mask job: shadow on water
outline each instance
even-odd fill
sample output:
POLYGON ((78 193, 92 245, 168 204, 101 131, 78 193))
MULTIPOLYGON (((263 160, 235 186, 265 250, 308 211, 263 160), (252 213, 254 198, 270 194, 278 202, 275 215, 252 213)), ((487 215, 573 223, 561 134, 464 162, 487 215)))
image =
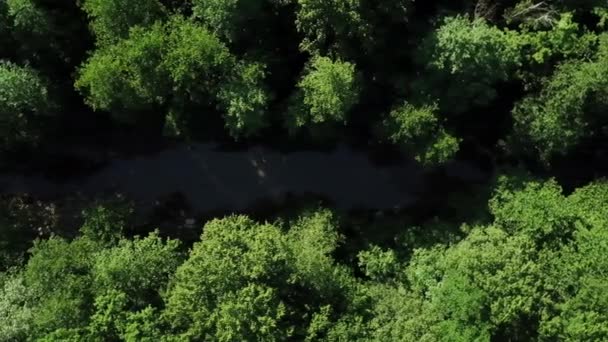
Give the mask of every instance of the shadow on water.
MULTIPOLYGON (((362 150, 340 145, 324 151, 297 151, 286 153, 262 145, 227 150, 222 144, 193 144, 174 144, 153 152, 141 154, 113 156, 102 150, 73 150, 66 158, 55 161, 57 174, 64 168, 69 170, 60 178, 56 174, 29 174, 18 172, 0 174, 0 195, 6 196, 26 194, 42 201, 56 202, 76 200, 84 206, 120 194, 134 205, 137 226, 151 228, 182 229, 189 234, 200 234, 201 223, 208 219, 234 213, 245 213, 261 219, 275 216, 277 210, 288 211, 295 206, 322 205, 348 212, 400 211, 405 208, 427 207, 428 198, 441 198, 444 191, 436 187, 436 179, 414 162, 393 150, 384 150, 381 146, 362 150), (75 165, 89 165, 76 176, 68 171, 75 165)), ((487 175, 471 163, 456 162, 446 166, 439 176, 455 184, 483 182, 487 175)))
MULTIPOLYGON (((266 198, 279 198, 289 193, 296 196, 308 193, 321 194, 341 208, 359 207, 376 208, 389 208, 410 204, 421 189, 421 169, 414 162, 404 162, 386 167, 374 165, 364 153, 340 146, 329 152, 298 152, 283 154, 267 148, 258 146, 239 151, 225 151, 212 144, 177 145, 156 154, 114 160, 102 166, 85 176, 59 182, 47 176, 40 175, 4 174, 0 176, 0 191, 4 194, 28 193, 36 197, 60 197, 78 193, 90 197, 116 192, 122 193, 139 205, 150 208, 159 197, 174 193, 182 193, 195 211, 209 211, 221 208, 244 210, 257 201, 266 198)), ((65 166, 69 169, 74 161, 70 160, 65 166)))

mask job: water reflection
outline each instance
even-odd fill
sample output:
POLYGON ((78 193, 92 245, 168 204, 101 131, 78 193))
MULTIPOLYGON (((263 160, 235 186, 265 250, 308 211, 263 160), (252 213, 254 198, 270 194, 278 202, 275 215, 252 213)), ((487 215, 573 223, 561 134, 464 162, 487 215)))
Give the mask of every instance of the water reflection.
POLYGON ((233 152, 221 150, 214 144, 196 144, 188 146, 180 146, 162 151, 158 154, 110 161, 105 167, 82 178, 61 183, 52 181, 42 176, 0 175, 0 192, 4 194, 28 193, 37 197, 56 197, 74 194, 92 198, 118 192, 135 201, 138 205, 153 207, 157 199, 172 193, 181 193, 195 211, 200 212, 222 209, 242 210, 263 199, 316 194, 328 199, 338 207, 346 209, 357 208, 386 209, 406 206, 412 203, 424 188, 422 170, 414 162, 404 162, 390 166, 379 166, 373 163, 364 152, 355 151, 345 146, 339 146, 331 152, 295 152, 284 154, 264 147, 256 146, 244 151, 233 152))

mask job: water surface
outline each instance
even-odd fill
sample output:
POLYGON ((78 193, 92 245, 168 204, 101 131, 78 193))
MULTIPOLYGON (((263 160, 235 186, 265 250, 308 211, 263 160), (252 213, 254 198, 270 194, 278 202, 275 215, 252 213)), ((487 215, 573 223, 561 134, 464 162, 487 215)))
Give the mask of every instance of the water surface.
MULTIPOLYGON (((83 196, 87 198, 98 198, 114 193, 121 193, 141 207, 153 206, 160 197, 180 192, 195 212, 219 210, 239 211, 248 208, 257 201, 312 194, 328 200, 338 208, 347 209, 361 208, 372 209, 387 209, 404 207, 414 203, 425 187, 422 169, 414 162, 401 162, 388 166, 376 165, 367 154, 342 145, 329 152, 312 151, 283 153, 264 147, 256 146, 240 151, 225 151, 215 144, 194 144, 177 146, 149 155, 112 160, 103 167, 87 175, 61 182, 52 180, 44 176, 26 176, 15 174, 0 175, 0 192, 4 194, 17 194, 26 193, 39 198, 55 198, 73 195, 83 196)), ((479 177, 479 171, 465 165, 456 164, 449 169, 458 177, 479 177)))

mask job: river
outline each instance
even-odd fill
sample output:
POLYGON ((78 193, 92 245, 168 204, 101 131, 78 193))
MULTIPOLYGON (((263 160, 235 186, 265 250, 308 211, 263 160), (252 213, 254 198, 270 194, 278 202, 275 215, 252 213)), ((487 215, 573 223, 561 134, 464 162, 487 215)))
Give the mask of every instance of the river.
MULTIPOLYGON (((284 200, 290 196, 314 195, 329 201, 333 206, 343 209, 388 209, 408 207, 427 189, 423 169, 413 161, 403 161, 387 165, 379 165, 371 160, 368 154, 342 145, 328 152, 310 151, 283 153, 261 145, 238 151, 228 151, 215 144, 182 144, 150 154, 111 160, 102 167, 82 176, 62 181, 54 180, 43 175, 1 174, 0 179, 0 194, 28 194, 37 198, 60 198, 68 196, 79 196, 92 199, 99 198, 118 192, 133 201, 138 208, 150 208, 158 204, 158 199, 168 195, 178 193, 185 199, 192 211, 198 213, 221 210, 239 212, 262 200, 284 200)), ((468 164, 454 163, 447 168, 452 177, 475 180, 484 178, 483 172, 468 164)))

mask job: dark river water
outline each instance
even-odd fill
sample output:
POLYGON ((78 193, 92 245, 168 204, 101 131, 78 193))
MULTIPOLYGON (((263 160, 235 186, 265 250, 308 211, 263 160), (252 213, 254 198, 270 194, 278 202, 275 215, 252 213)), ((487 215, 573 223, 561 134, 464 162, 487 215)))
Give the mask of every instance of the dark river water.
MULTIPOLYGON (((346 209, 385 209, 400 208, 412 205, 426 188, 423 171, 415 162, 404 161, 382 166, 372 162, 367 153, 340 146, 329 152, 291 152, 286 154, 264 147, 258 146, 239 151, 226 151, 213 144, 179 145, 150 155, 113 160, 88 174, 62 181, 53 180, 41 175, 0 174, 0 193, 5 194, 28 194, 38 198, 57 198, 76 195, 88 198, 98 198, 113 193, 120 193, 136 203, 138 207, 151 207, 160 197, 180 192, 194 212, 203 212, 217 210, 244 210, 260 200, 279 200, 288 196, 314 195, 327 200, 336 207, 346 209)), ((447 168, 447 173, 452 177, 475 180, 485 177, 481 171, 465 163, 455 163, 447 168)))

